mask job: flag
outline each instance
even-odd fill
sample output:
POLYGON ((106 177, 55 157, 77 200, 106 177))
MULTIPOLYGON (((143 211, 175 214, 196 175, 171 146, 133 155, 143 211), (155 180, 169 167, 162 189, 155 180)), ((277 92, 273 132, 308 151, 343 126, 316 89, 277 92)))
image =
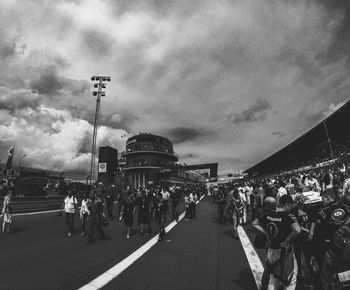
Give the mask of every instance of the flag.
POLYGON ((10 170, 12 166, 12 162, 15 146, 14 144, 7 152, 8 154, 8 158, 6 166, 7 171, 8 170, 10 170))

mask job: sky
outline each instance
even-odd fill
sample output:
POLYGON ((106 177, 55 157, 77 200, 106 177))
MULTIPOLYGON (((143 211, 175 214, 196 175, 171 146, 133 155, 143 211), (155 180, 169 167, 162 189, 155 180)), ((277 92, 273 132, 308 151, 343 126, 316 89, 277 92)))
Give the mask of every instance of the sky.
POLYGON ((181 162, 195 164, 219 162, 219 174, 235 173, 249 168, 293 141, 349 100, 350 78, 349 54, 350 50, 350 8, 347 0, 241 0, 139 0, 0 0, 0 158, 2 163, 6 162, 8 149, 15 144, 14 164, 25 154, 21 165, 57 171, 90 171, 91 147, 96 98, 92 96, 93 84, 90 79, 94 75, 110 76, 101 103, 97 146, 111 146, 121 151, 125 150, 126 138, 141 132, 164 136, 170 139, 181 162))

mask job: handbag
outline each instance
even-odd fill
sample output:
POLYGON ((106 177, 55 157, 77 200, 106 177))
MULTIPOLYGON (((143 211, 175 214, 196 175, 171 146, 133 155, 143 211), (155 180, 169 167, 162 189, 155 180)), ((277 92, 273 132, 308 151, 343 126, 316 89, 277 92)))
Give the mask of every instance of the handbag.
POLYGON ((293 278, 294 272, 294 252, 291 246, 288 249, 284 248, 281 250, 281 254, 280 258, 274 265, 272 271, 275 276, 286 286, 290 285, 291 282, 293 278))

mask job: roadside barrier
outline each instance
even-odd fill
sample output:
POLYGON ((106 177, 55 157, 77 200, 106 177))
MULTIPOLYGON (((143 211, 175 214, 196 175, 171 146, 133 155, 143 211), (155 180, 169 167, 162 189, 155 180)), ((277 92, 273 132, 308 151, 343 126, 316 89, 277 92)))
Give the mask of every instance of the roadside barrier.
MULTIPOLYGON (((63 196, 57 196, 53 197, 11 197, 11 205, 13 210, 13 214, 37 212, 55 210, 57 210, 61 208, 64 198, 63 196)), ((3 198, 1 198, 0 201, 1 207, 1 211, 3 204, 3 198)))

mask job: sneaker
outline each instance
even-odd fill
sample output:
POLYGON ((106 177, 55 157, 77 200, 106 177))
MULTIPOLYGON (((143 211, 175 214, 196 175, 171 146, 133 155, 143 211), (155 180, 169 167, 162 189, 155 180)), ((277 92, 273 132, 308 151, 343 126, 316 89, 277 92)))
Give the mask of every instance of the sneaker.
POLYGON ((68 236, 70 237, 72 235, 69 231, 68 236))
POLYGON ((127 233, 126 239, 129 239, 130 237, 129 233, 128 235, 127 233))
POLYGON ((81 232, 81 237, 85 236, 86 234, 84 231, 82 234, 81 232))

